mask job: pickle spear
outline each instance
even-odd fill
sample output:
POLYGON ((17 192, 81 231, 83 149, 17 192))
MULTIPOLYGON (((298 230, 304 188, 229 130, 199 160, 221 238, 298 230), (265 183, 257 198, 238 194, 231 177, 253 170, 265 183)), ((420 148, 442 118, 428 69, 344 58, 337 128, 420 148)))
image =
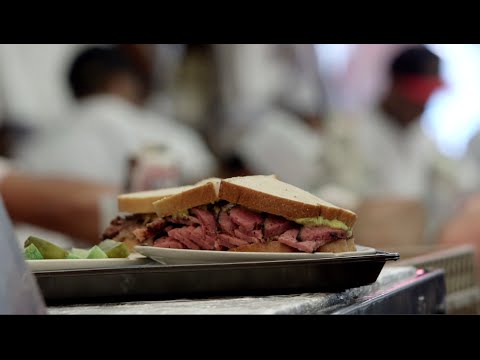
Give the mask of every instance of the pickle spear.
POLYGON ((65 259, 68 255, 68 251, 59 247, 58 246, 38 237, 29 236, 25 242, 24 247, 26 248, 32 244, 34 244, 41 254, 45 259, 65 259))
POLYGON ((75 256, 70 258, 82 259, 86 259, 89 253, 89 249, 72 248, 68 255, 75 256))
POLYGON ((108 257, 102 249, 101 251, 101 248, 95 245, 90 250, 88 254, 87 259, 103 259, 108 258, 108 257))
POLYGON ((30 260, 39 260, 44 259, 44 258, 41 253, 38 249, 34 244, 30 244, 24 249, 24 253, 25 259, 30 260))
POLYGON ((108 239, 106 240, 101 241, 98 245, 104 252, 106 252, 111 248, 120 243, 114 240, 108 239))
POLYGON ((124 243, 118 243, 117 241, 117 244, 105 251, 106 255, 110 258, 127 258, 130 254, 130 253, 127 247, 124 243))

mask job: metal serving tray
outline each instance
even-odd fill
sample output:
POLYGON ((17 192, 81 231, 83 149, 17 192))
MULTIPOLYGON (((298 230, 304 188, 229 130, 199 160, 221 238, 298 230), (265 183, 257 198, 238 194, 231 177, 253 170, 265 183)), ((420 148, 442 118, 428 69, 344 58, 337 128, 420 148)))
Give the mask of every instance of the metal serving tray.
POLYGON ((326 258, 311 260, 289 260, 212 264, 186 265, 163 265, 156 263, 117 268, 101 268, 80 270, 44 271, 35 272, 36 279, 47 304, 51 305, 75 303, 102 303, 109 302, 183 298, 200 298, 216 296, 286 294, 306 292, 340 292, 346 289, 366 285, 375 282, 386 261, 399 260, 399 254, 377 251, 375 254, 337 258, 326 258))

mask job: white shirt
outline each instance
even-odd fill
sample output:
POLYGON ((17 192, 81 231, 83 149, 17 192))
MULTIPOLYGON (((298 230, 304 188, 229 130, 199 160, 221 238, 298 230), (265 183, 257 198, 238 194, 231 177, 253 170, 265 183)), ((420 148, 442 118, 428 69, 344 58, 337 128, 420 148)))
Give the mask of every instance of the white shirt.
POLYGON ((328 153, 328 170, 332 175, 332 181, 353 191, 362 196, 400 196, 420 199, 424 199, 426 195, 431 189, 432 180, 434 175, 440 173, 446 174, 455 170, 449 168, 452 164, 437 149, 436 145, 424 132, 419 121, 412 124, 406 128, 401 128, 383 112, 379 110, 369 112, 357 112, 353 117, 342 115, 333 117, 329 122, 330 128, 326 140, 329 144, 324 147, 328 153))
POLYGON ((293 109, 307 113, 316 113, 323 107, 323 96, 314 47, 313 44, 220 44, 215 47, 218 66, 223 122, 219 124, 218 130, 221 134, 217 140, 219 148, 224 151, 231 151, 238 138, 238 132, 242 132, 255 124, 264 111, 274 106, 279 101, 293 109))
POLYGON ((259 174, 275 174, 281 180, 307 190, 314 187, 322 171, 323 142, 320 134, 296 117, 278 109, 272 109, 259 118, 256 124, 251 125, 239 140, 236 150, 251 172, 259 174))
POLYGON ((17 157, 18 163, 31 171, 44 174, 79 177, 92 180, 107 182, 121 186, 125 185, 129 170, 128 160, 144 146, 162 144, 167 146, 175 158, 180 169, 183 181, 189 183, 211 176, 216 170, 215 160, 199 136, 189 128, 169 119, 139 109, 117 97, 109 96, 96 96, 83 101, 72 114, 70 124, 44 133, 19 153, 17 157))
POLYGON ((464 176, 471 175, 467 178, 470 180, 469 184, 473 190, 478 191, 480 188, 480 176, 477 174, 480 174, 480 131, 471 138, 468 144, 466 152, 463 159, 464 165, 462 172, 466 175, 464 176))

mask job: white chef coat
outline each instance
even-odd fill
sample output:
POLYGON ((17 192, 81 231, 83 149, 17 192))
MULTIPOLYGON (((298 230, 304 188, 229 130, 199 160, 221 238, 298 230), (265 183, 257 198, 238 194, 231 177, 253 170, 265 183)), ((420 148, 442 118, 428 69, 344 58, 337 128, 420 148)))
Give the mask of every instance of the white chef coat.
POLYGON ((317 183, 322 174, 323 166, 323 143, 321 134, 307 125, 300 119, 286 112, 276 109, 271 109, 258 119, 257 123, 251 125, 239 139, 236 151, 245 163, 249 170, 257 174, 275 174, 281 180, 307 190, 311 190, 317 183))
POLYGON ((333 116, 328 122, 329 126, 328 135, 324 139, 329 143, 324 146, 327 153, 328 171, 332 176, 331 181, 353 191, 361 196, 399 196, 420 199, 424 199, 432 189, 432 183, 437 176, 447 178, 456 186, 461 187, 460 180, 457 174, 456 163, 448 159, 439 152, 434 141, 425 134, 420 122, 415 122, 406 128, 401 128, 380 109, 376 109, 366 112, 358 112, 350 116, 345 114, 333 116))
POLYGON ((215 53, 218 65, 220 93, 222 97, 221 108, 223 120, 218 129, 221 135, 217 137, 218 147, 223 151, 230 152, 237 142, 239 133, 255 125, 265 111, 276 106, 278 102, 298 112, 311 113, 317 113, 323 109, 323 91, 321 87, 321 78, 319 77, 315 49, 313 44, 220 44, 215 47, 215 53))
POLYGON ((45 132, 18 153, 16 159, 20 165, 36 173, 64 176, 71 176, 110 183, 122 187, 125 183, 129 172, 128 162, 131 156, 139 152, 145 146, 164 144, 169 149, 180 169, 183 182, 190 183, 213 175, 216 169, 215 160, 197 133, 185 126, 162 116, 143 111, 118 97, 107 95, 90 97, 81 102, 70 116, 70 124, 45 132))
POLYGON ((465 175, 469 174, 470 184, 471 188, 475 191, 480 191, 480 131, 471 138, 469 142, 465 153, 463 158, 464 166, 462 171, 465 175))

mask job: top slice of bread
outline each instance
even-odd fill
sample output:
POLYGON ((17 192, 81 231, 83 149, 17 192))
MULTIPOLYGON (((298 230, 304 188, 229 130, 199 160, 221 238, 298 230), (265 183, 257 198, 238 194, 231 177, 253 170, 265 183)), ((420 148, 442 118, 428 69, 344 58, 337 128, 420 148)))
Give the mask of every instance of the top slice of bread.
POLYGON ((119 195, 117 198, 118 204, 118 208, 120 212, 134 213, 139 213, 143 214, 148 213, 154 213, 155 211, 153 204, 156 201, 188 190, 194 187, 189 185, 185 186, 178 187, 161 189, 157 190, 130 193, 119 195))
POLYGON ((236 177, 222 180, 219 195, 220 199, 244 206, 250 209, 280 216, 293 220, 301 218, 306 218, 322 216, 324 218, 330 220, 338 220, 344 222, 347 226, 352 227, 356 221, 357 215, 353 212, 336 206, 319 198, 308 192, 270 176, 257 175, 257 176, 236 177))
POLYGON ((155 209, 153 205, 154 202, 171 196, 180 194, 188 190, 192 189, 210 182, 214 183, 216 187, 215 191, 218 197, 220 178, 210 178, 198 182, 194 185, 190 185, 147 191, 136 192, 123 194, 117 197, 119 212, 144 214, 149 213, 155 213, 155 209))
POLYGON ((257 176, 249 176, 230 178, 222 180, 217 178, 204 180, 185 190, 164 198, 155 201, 153 205, 156 213, 160 216, 168 216, 194 207, 208 204, 220 200, 224 200, 247 207, 252 210, 268 213, 284 217, 291 220, 321 216, 329 220, 338 220, 344 222, 347 226, 352 227, 356 220, 356 214, 348 210, 340 208, 317 197, 297 187, 278 180, 273 176, 255 175, 257 176))
POLYGON ((221 179, 219 178, 211 178, 201 181, 187 189, 167 197, 165 197, 156 201, 152 204, 158 216, 162 217, 171 215, 195 207, 215 202, 219 200, 219 194, 221 179))

